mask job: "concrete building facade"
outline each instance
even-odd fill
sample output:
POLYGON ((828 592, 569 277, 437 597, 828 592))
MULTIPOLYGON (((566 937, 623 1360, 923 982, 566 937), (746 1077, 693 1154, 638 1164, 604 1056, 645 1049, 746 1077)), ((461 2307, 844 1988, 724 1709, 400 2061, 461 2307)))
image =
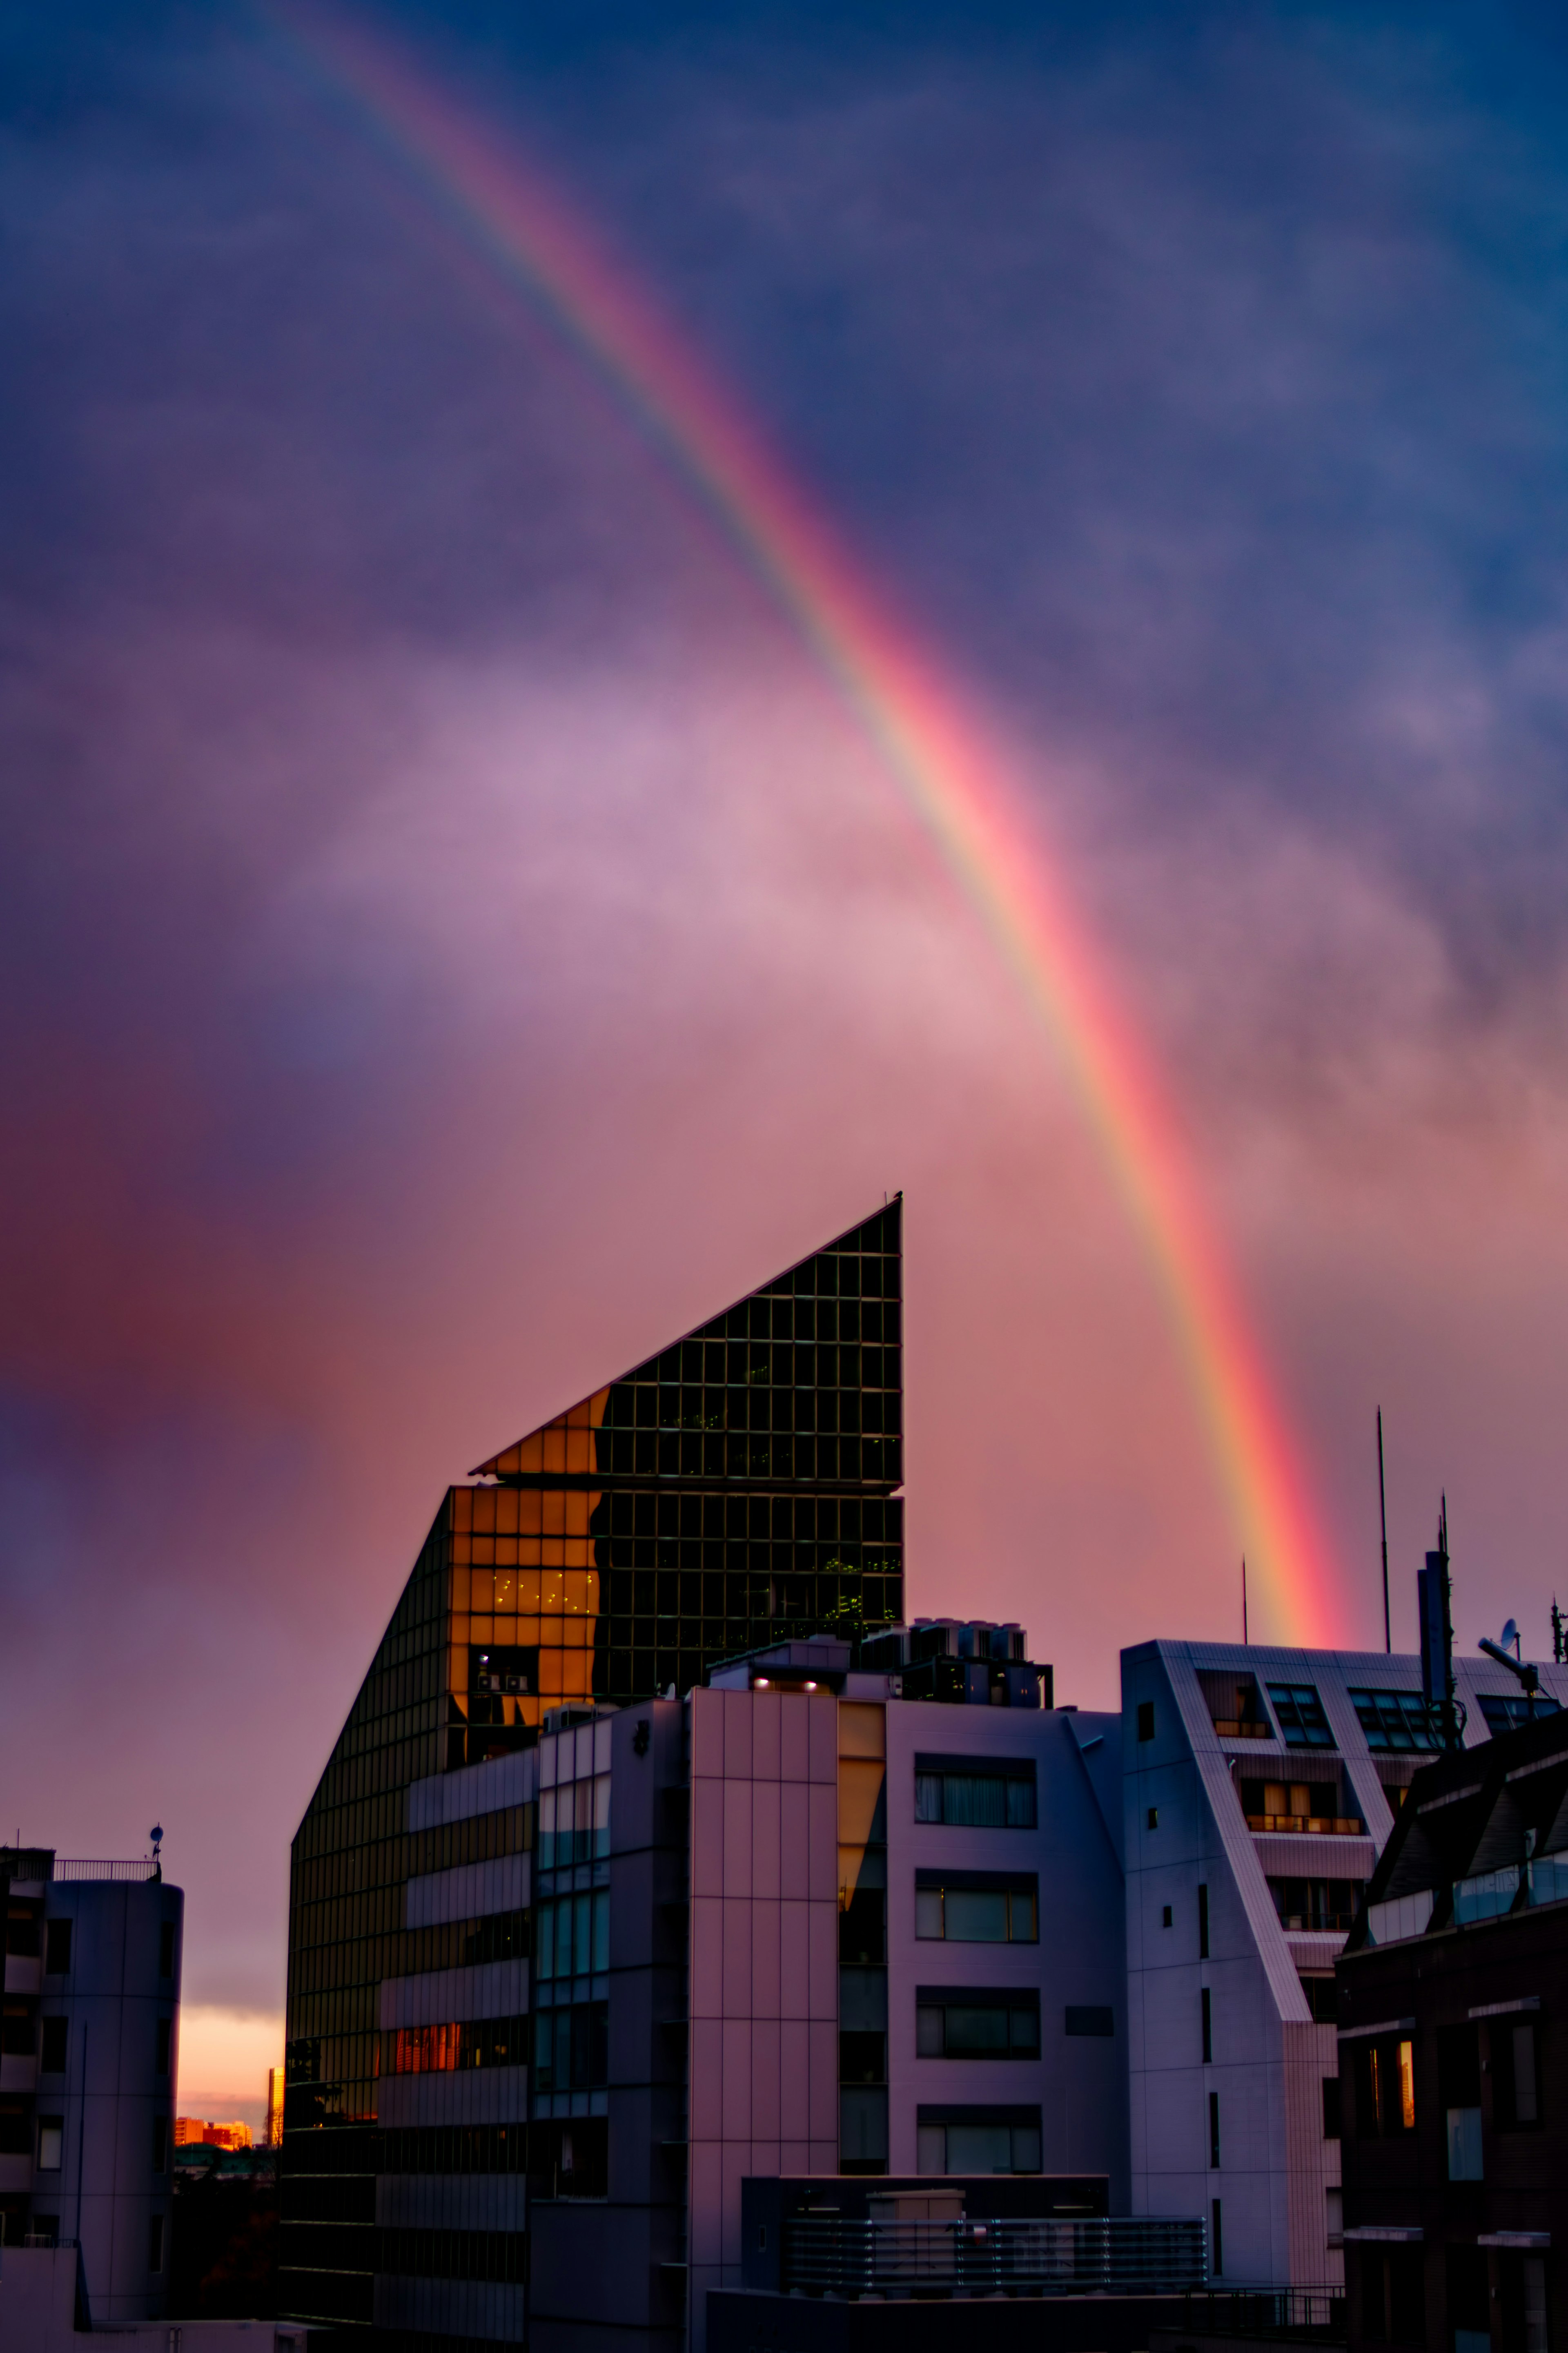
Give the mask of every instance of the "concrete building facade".
POLYGON ((702 2345, 708 2292, 743 2284, 742 2184, 749 2179, 1092 2177, 1097 2211, 1129 2197, 1118 1719, 1041 1710, 1039 1670, 956 1683, 952 1700, 902 1700, 898 1670, 855 1672, 847 1642, 790 1641, 723 1669, 685 1699, 560 1714, 529 1749, 416 1781, 406 1796, 409 1852, 437 1867, 410 1873, 399 1934, 436 1964, 384 1979, 379 1994, 378 2126, 363 2147, 352 2124, 293 2131, 291 2179, 313 2175, 304 2211, 322 2213, 331 2184, 374 2171, 374 2203, 340 2200, 336 2222, 293 2220, 288 2265, 307 2305, 319 2232, 321 2273, 371 2272, 374 2326, 401 2339, 531 2340, 542 2353, 702 2345))

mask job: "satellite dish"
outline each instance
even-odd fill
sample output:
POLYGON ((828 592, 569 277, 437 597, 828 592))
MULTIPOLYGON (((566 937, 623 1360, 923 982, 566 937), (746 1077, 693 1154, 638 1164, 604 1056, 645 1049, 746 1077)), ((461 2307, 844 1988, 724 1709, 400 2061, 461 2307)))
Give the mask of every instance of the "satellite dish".
POLYGON ((163 1833, 162 1825, 154 1825, 149 1833, 151 1841, 155 1848, 161 1845, 163 1833))
POLYGON ((1500 1647, 1507 1649, 1517 1645, 1519 1639, 1519 1633, 1516 1622, 1511 1617, 1504 1624, 1500 1640, 1500 1647))

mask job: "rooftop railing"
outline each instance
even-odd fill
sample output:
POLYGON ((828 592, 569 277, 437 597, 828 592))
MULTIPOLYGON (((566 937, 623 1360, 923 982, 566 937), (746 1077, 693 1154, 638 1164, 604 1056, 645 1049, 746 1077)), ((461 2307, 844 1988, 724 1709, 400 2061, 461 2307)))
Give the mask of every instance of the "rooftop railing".
POLYGON ((146 1858, 129 1861, 56 1858, 52 1876, 55 1882, 105 1881, 139 1883, 162 1881, 161 1864, 157 1861, 146 1858))
POLYGON ((1195 2337, 1228 2337, 1332 2345, 1347 2341, 1345 2290, 1336 2286, 1265 2290, 1205 2290, 1190 2292, 1184 2298, 1182 2333, 1195 2337))
POLYGON ((1205 2285, 1207 2275, 1205 2232, 1202 2221, 1118 2218, 921 2221, 875 2221, 809 2214, 786 2221, 782 2269, 784 2288, 842 2296, 1032 2296, 1100 2294, 1173 2294, 1205 2285))

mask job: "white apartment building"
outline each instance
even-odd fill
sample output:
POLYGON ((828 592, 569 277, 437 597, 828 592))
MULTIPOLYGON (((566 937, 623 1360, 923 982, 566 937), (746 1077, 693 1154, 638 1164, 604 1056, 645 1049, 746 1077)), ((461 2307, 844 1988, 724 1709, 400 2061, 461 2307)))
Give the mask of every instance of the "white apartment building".
MULTIPOLYGON (((1201 2216, 1208 2225, 1211 2273, 1220 2284, 1316 2284, 1342 2280, 1333 1966, 1406 1787, 1433 1753, 1416 1658, 1156 1641, 1122 1652, 1121 1755, 1124 1777, 1131 2204, 1134 2214, 1201 2216)), ((1521 1688, 1489 1661, 1455 1661, 1468 1746, 1523 1719, 1521 1688)), ((1568 1703, 1568 1667, 1541 1667, 1543 1704, 1568 1703)))

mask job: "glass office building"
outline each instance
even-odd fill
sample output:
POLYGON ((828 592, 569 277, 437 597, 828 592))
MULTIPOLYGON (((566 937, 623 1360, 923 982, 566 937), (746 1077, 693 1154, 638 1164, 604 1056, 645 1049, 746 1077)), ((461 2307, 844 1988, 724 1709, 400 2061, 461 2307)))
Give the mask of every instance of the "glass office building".
POLYGON ((370 2322, 375 2240, 380 1981, 463 1963, 496 1924, 459 1921, 410 1930, 403 1894, 409 1876, 514 1852, 532 1841, 530 1810, 519 1807, 410 1834, 404 1796, 412 1781, 531 1744, 545 1711, 574 1701, 626 1701, 692 1687, 715 1661, 783 1635, 901 1618, 901 1201, 878 1214, 487 1461, 446 1496, 294 1841, 291 1863, 281 2309, 324 2324, 370 2322))

